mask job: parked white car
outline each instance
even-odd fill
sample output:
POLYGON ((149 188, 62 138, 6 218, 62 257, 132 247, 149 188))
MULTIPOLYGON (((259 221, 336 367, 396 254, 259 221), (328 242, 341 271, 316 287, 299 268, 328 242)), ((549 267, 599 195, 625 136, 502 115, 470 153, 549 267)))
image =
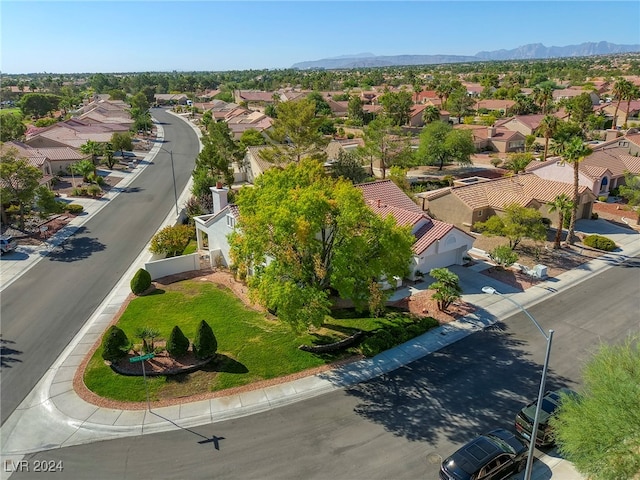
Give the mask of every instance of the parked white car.
POLYGON ((9 236, 4 236, 4 235, 0 237, 0 254, 3 254, 8 253, 15 250, 17 246, 17 242, 13 237, 9 236))

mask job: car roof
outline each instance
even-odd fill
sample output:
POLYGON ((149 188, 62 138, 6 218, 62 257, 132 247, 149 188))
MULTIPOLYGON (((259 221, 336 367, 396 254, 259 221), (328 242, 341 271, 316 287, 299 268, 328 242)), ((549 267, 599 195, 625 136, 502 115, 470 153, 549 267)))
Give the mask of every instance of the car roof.
MULTIPOLYGON (((545 423, 558 407, 560 403, 562 394, 565 394, 571 396, 577 396, 577 393, 567 388, 561 388, 557 390, 547 392, 543 398, 541 409, 540 422, 545 423)), ((535 400, 522 409, 522 413, 531 419, 534 419, 537 401, 535 400)))
POLYGON ((482 435, 468 443, 453 454, 449 459, 455 466, 470 474, 474 473, 489 461, 504 452, 495 442, 491 441, 489 437, 482 435))

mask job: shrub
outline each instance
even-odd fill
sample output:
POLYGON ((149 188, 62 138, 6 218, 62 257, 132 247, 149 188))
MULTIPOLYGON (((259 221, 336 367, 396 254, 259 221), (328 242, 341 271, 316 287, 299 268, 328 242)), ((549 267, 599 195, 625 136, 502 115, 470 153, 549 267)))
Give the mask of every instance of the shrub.
POLYGON ((217 340, 209 324, 203 319, 198 326, 193 344, 193 350, 196 358, 201 359, 212 357, 217 352, 217 340))
POLYGON ((151 285, 151 277, 150 273, 145 270, 140 268, 133 277, 130 283, 131 290, 135 295, 139 295, 148 289, 151 285))
POLYGON ((159 231, 152 239, 150 249, 151 252, 155 254, 164 254, 168 257, 173 257, 180 254, 189 242, 194 233, 194 227, 186 225, 176 225, 174 226, 168 226, 159 231))
POLYGON ((179 357, 184 355, 187 353, 190 343, 188 338, 184 334, 177 324, 172 330, 168 341, 166 345, 166 349, 169 354, 173 357, 179 357))
POLYGON ((67 204, 65 208, 66 211, 71 214, 78 214, 83 212, 84 208, 82 205, 78 204, 67 204))
POLYGON ((93 197, 97 197, 102 191, 102 190, 99 185, 95 184, 91 184, 87 189, 88 194, 92 196, 93 197))
POLYGON ((607 197, 605 196, 599 196, 598 199, 599 202, 605 202, 607 201, 607 197))
POLYGON ((601 250, 606 251, 611 251, 615 249, 616 245, 614 241, 606 237, 599 235, 587 235, 583 240, 583 244, 590 247, 601 250))
POLYGON ((103 350, 102 355, 103 359, 109 361, 115 361, 126 356, 128 349, 129 351, 130 343, 124 331, 115 325, 112 325, 105 333, 103 336, 102 345, 103 350))
POLYGON ((5 209, 5 213, 10 216, 14 215, 18 215, 20 212, 20 207, 17 205, 11 205, 5 209))
POLYGON ((373 335, 367 338, 361 345, 362 354, 368 357, 372 357, 396 345, 396 341, 392 335, 386 330, 380 330, 373 335))
POLYGON ((496 263, 503 268, 507 268, 518 260, 518 254, 514 252, 508 245, 502 245, 495 248, 489 253, 489 257, 496 263))
POLYGON ((598 219, 599 217, 599 216, 597 212, 593 212, 591 215, 591 219, 594 220, 598 219))
POLYGON ((502 159, 495 157, 493 158, 491 158, 490 162, 494 167, 498 167, 501 163, 502 165, 502 159))

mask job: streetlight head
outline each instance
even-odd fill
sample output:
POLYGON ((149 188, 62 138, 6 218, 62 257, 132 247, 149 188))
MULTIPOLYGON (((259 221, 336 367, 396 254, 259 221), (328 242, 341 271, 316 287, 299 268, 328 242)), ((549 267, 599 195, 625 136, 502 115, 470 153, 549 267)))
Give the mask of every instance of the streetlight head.
POLYGON ((491 294, 496 294, 497 292, 493 287, 487 286, 482 287, 482 289, 483 293, 491 294))

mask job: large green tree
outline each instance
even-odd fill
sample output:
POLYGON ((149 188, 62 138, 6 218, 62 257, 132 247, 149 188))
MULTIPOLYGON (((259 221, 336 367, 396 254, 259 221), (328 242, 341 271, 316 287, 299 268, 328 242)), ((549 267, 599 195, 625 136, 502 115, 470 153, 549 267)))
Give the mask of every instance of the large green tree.
POLYGON ((114 132, 111 139, 111 144, 114 151, 120 150, 123 158, 124 156, 124 150, 131 151, 133 148, 133 143, 131 134, 128 132, 114 132))
POLYGON ((7 114, 0 115, 0 142, 6 142, 12 140, 20 140, 26 131, 26 127, 22 121, 22 116, 18 113, 11 113, 7 114))
POLYGON ((341 151, 335 161, 331 163, 331 175, 335 178, 344 178, 349 180, 355 184, 364 182, 368 176, 362 165, 360 158, 353 152, 341 151))
POLYGON ((408 228, 397 226, 393 217, 381 218, 366 205, 361 192, 347 180, 331 178, 325 174, 322 165, 310 159, 304 159, 299 163, 290 164, 283 169, 271 169, 257 178, 253 188, 243 188, 237 195, 240 216, 237 228, 230 236, 232 263, 242 276, 254 271, 248 282, 253 296, 282 319, 295 327, 320 324, 329 310, 329 294, 333 291, 343 298, 352 300, 361 309, 368 304, 371 285, 382 277, 403 276, 407 275, 413 239, 408 228))
POLYGON ((508 238, 510 247, 513 251, 525 237, 536 241, 543 241, 546 237, 546 228, 543 222, 540 212, 533 208, 523 207, 517 204, 511 204, 506 207, 503 216, 495 215, 491 216, 486 222, 477 222, 474 226, 476 230, 488 236, 503 236, 508 238))
POLYGON ((400 127, 394 125, 392 119, 384 115, 380 115, 364 128, 364 146, 360 151, 361 158, 368 158, 372 172, 375 159, 379 161, 382 172, 382 178, 386 178, 387 169, 394 165, 406 165, 412 162, 411 145, 410 147, 409 138, 405 135, 400 127))
POLYGON ((206 134, 203 135, 201 140, 203 147, 196 159, 196 170, 203 169, 207 171, 209 176, 215 179, 211 186, 215 185, 215 181, 222 181, 227 185, 232 185, 234 181, 233 170, 233 163, 241 160, 243 153, 236 141, 233 139, 231 131, 227 123, 223 122, 213 122, 209 124, 206 134))
POLYGON ((26 159, 19 157, 19 152, 14 148, 7 148, 2 150, 0 158, 0 204, 5 204, 15 202, 19 205, 20 227, 24 228, 24 212, 25 206, 29 205, 34 199, 36 191, 43 174, 38 168, 30 165, 26 159))
POLYGON ((549 140, 555 133, 558 127, 559 122, 558 118, 552 115, 545 115, 541 121, 538 127, 537 132, 545 138, 544 152, 543 153, 542 162, 546 161, 549 149, 549 140))
POLYGON ((87 140, 84 144, 80 146, 80 152, 86 155, 91 155, 91 160, 94 165, 98 165, 97 164, 98 157, 104 153, 104 144, 91 140, 87 140))
POLYGON ((390 92, 390 91, 383 94, 379 99, 380 103, 383 107, 386 116, 391 119, 393 125, 398 126, 406 125, 409 121, 411 109, 413 105, 412 96, 409 91, 390 92))
POLYGON ((271 129, 265 132, 271 141, 271 146, 260 151, 260 156, 266 161, 277 164, 286 164, 290 162, 300 162, 302 158, 308 157, 324 162, 326 158, 325 148, 330 140, 321 133, 320 128, 326 117, 316 115, 316 102, 309 98, 305 98, 300 100, 283 102, 279 103, 276 108, 277 116, 271 129))
POLYGON ((427 124, 420 135, 420 144, 416 154, 416 159, 419 164, 424 165, 438 165, 440 170, 447 164, 455 162, 464 165, 469 165, 472 163, 470 157, 475 151, 471 133, 469 130, 463 130, 455 129, 447 123, 438 121, 427 124))
POLYGON ((347 109, 348 119, 358 125, 363 125, 365 116, 363 108, 363 102, 359 95, 352 95, 349 97, 347 109))
POLYGON ((60 97, 52 94, 32 93, 26 93, 20 100, 18 104, 24 115, 39 118, 47 115, 51 112, 57 109, 60 101, 60 97))
POLYGON ((636 220, 637 224, 640 224, 640 175, 635 175, 629 172, 625 172, 625 184, 619 187, 619 194, 628 201, 628 205, 636 214, 636 220))
POLYGON ((585 366, 582 374, 584 387, 579 397, 565 396, 556 414, 550 422, 554 430, 556 443, 562 456, 573 463, 579 472, 594 480, 627 480, 640 478, 640 338, 634 337, 619 345, 602 345, 585 366))

